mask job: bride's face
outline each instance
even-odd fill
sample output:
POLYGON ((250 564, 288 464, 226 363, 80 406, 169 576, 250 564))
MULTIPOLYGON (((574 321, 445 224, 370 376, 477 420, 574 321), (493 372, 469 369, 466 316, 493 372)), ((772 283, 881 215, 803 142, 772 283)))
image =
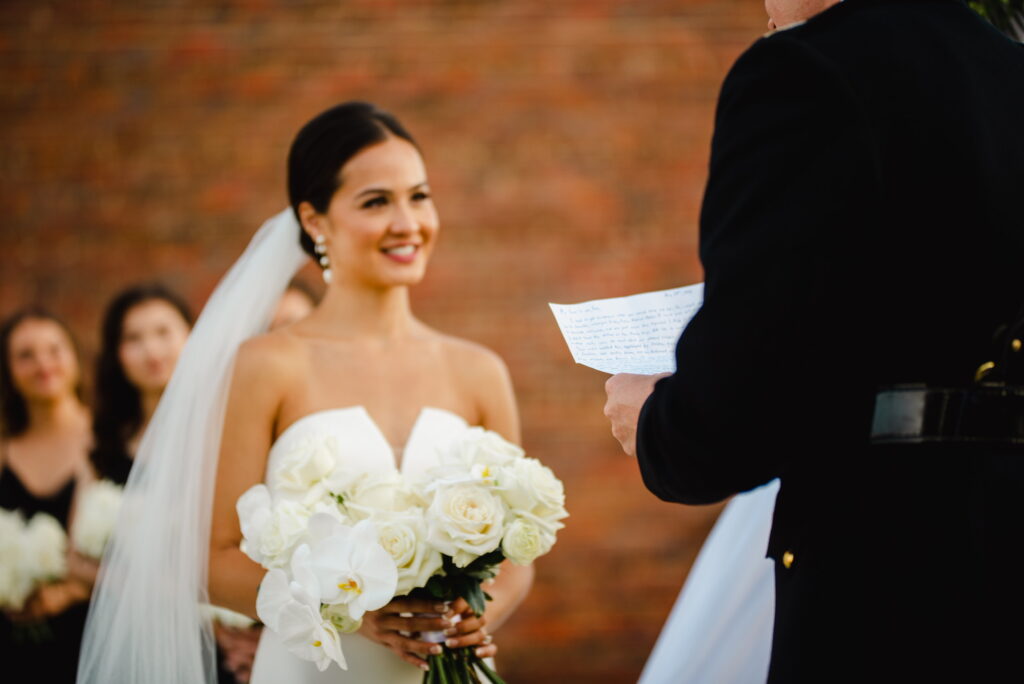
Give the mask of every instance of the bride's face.
POLYGON ((326 213, 314 215, 306 225, 325 235, 333 282, 374 287, 389 287, 415 284, 422 279, 438 232, 438 216, 430 195, 425 167, 418 151, 411 143, 399 138, 389 137, 386 141, 366 148, 350 159, 342 168, 340 174, 341 185, 332 198, 326 213))

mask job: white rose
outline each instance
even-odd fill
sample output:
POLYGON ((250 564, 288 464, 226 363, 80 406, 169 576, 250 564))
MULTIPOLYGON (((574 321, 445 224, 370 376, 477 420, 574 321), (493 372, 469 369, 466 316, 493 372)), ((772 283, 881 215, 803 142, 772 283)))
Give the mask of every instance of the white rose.
POLYGON ((299 503, 288 500, 278 501, 273 507, 271 515, 259 538, 259 552, 266 560, 269 567, 283 567, 288 563, 293 549, 305 538, 310 511, 299 503))
POLYGON ((398 573, 398 583, 394 595, 405 595, 416 588, 425 586, 430 577, 439 572, 443 565, 442 554, 427 543, 427 528, 422 509, 414 509, 400 513, 380 513, 372 519, 377 527, 380 543, 394 560, 398 573))
POLYGON ((564 506, 565 502, 564 486, 549 468, 532 458, 522 458, 504 470, 502 479, 496 487, 515 513, 531 513, 553 523, 568 516, 564 506))
POLYGON ((350 464, 346 463, 337 463, 333 471, 324 479, 324 484, 329 492, 344 499, 349 497, 353 488, 365 475, 365 471, 350 464))
POLYGON ((273 487, 286 495, 294 497, 307 505, 320 498, 327 488, 326 482, 336 468, 339 459, 336 439, 332 436, 315 436, 302 440, 282 457, 270 480, 273 487))
POLYGON ((249 557, 267 569, 287 566, 292 550, 304 539, 311 511, 296 501, 286 500, 273 502, 267 487, 261 484, 253 486, 240 497, 236 505, 243 537, 240 548, 249 557))
POLYGON ((62 577, 66 572, 67 537, 63 528, 56 519, 46 513, 36 513, 28 523, 25 530, 27 547, 26 561, 36 578, 44 580, 62 577))
POLYGON ((364 474, 350 486, 348 496, 344 498, 343 505, 352 517, 357 520, 367 519, 377 512, 398 512, 426 504, 422 498, 410 487, 398 472, 389 470, 364 474))
POLYGON ((427 511, 428 541, 444 554, 451 556, 458 567, 465 567, 477 557, 492 551, 498 547, 502 538, 505 507, 502 501, 485 487, 470 483, 461 483, 442 487, 436 490, 430 506, 427 511))
POLYGON ((523 457, 524 451, 518 446, 506 440, 497 433, 480 427, 472 427, 467 430, 462 438, 452 446, 454 453, 459 454, 466 463, 474 464, 479 463, 504 466, 516 459, 523 457))
POLYGON ((520 517, 515 519, 507 528, 502 543, 502 548, 505 556, 514 563, 521 565, 527 565, 531 563, 538 557, 550 551, 555 541, 554 534, 544 529, 533 521, 520 517))
POLYGON ((122 499, 122 487, 108 480, 102 480, 95 483, 86 490, 77 508, 71 536, 74 547, 81 553, 92 558, 100 558, 107 544, 116 522, 122 499))

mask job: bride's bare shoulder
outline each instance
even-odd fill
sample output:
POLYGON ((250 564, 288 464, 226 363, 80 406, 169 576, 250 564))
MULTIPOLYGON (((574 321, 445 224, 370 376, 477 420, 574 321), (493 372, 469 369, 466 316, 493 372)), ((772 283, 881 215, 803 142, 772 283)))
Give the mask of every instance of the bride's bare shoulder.
POLYGON ((518 443, 521 437, 518 414, 511 377, 505 362, 498 354, 483 345, 454 337, 446 337, 443 343, 448 365, 455 383, 467 397, 471 398, 477 414, 474 424, 478 424, 502 434, 505 438, 518 443))
POLYGON ((461 376, 468 379, 498 381, 504 383, 508 377, 508 370, 504 361, 496 352, 481 344, 468 340, 448 335, 440 334, 442 348, 449 361, 461 376))
POLYGON ((257 374, 267 380, 275 378, 288 378, 302 364, 305 354, 301 340, 292 335, 278 331, 274 331, 251 337, 241 344, 236 355, 235 364, 236 374, 257 374))

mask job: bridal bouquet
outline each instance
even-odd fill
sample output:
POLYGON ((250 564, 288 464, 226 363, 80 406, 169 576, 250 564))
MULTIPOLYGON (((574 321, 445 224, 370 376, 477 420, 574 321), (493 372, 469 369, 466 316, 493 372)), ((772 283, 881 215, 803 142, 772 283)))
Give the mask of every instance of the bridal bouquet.
POLYGON ((56 519, 46 513, 37 513, 27 523, 20 512, 0 509, 0 608, 16 611, 22 610, 26 601, 38 585, 62 577, 66 572, 66 558, 67 538, 63 528, 56 519))
MULTIPOLYGON (((482 590, 482 582, 497 575, 497 566, 506 558, 515 564, 526 565, 550 551, 568 513, 564 506, 564 487, 551 470, 493 432, 478 428, 470 428, 440 456, 439 464, 425 472, 413 487, 424 499, 428 546, 442 553, 442 569, 428 579, 424 589, 431 597, 446 601, 463 597, 478 616, 484 612, 485 600, 491 598, 482 590)), ((453 650, 443 645, 443 653, 429 657, 430 670, 424 677, 425 684, 479 682, 478 670, 494 683, 503 682, 471 648, 453 650)))
MULTIPOLYGON (((358 630, 363 612, 379 609, 397 596, 414 594, 450 602, 462 596, 477 614, 483 613, 487 597, 481 583, 495 576, 502 559, 526 565, 550 550, 566 516, 563 485, 548 469, 496 434, 480 428, 469 428, 439 456, 438 465, 412 479, 393 471, 374 472, 358 471, 346 465, 343 449, 332 436, 311 437, 291 450, 269 476, 269 485, 255 485, 240 498, 237 505, 243 536, 242 551, 268 570, 257 598, 257 614, 296 655, 326 669, 332 661, 346 668, 338 633, 358 630)), ((502 680, 469 648, 454 651, 444 646, 441 655, 430 656, 425 682, 474 682, 480 671, 494 683, 502 680)), ((420 637, 443 644, 443 634, 420 637)))
POLYGON ((101 557, 113 531, 122 502, 123 488, 110 480, 101 480, 91 485, 83 494, 81 502, 77 506, 75 518, 71 531, 72 546, 83 555, 97 560, 101 557))

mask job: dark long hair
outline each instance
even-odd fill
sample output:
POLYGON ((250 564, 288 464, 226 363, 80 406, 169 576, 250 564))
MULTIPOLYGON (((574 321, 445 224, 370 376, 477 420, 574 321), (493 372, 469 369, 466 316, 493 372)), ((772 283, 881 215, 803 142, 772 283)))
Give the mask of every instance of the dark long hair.
POLYGON ((132 458, 128 452, 127 443, 140 429, 143 419, 141 393, 129 380, 125 373, 119 357, 124 321, 129 311, 140 304, 154 300, 164 301, 176 309, 191 327, 192 317, 188 306, 180 296, 160 284, 148 283, 134 286, 122 291, 110 302, 104 316, 101 333, 101 349, 97 363, 93 426, 94 446, 90 458, 99 476, 123 482, 132 458))
POLYGON ((338 105, 321 113, 304 125, 293 142, 288 156, 288 190, 290 203, 300 224, 299 241, 305 252, 317 260, 312 239, 302 228, 297 208, 306 200, 320 213, 326 212, 331 199, 341 185, 340 170, 350 159, 365 148, 384 141, 390 136, 398 137, 416 145, 414 139, 394 116, 369 103, 354 101, 338 105))
POLYGON ((15 329, 22 323, 28 320, 46 320, 57 324, 66 334, 79 365, 79 377, 74 390, 80 400, 82 395, 81 376, 81 359, 76 339, 67 324, 60 318, 42 307, 33 306, 19 310, 7 318, 0 326, 0 433, 4 437, 17 437, 29 428, 29 420, 27 404, 24 398, 15 386, 11 375, 10 352, 10 339, 15 329))

